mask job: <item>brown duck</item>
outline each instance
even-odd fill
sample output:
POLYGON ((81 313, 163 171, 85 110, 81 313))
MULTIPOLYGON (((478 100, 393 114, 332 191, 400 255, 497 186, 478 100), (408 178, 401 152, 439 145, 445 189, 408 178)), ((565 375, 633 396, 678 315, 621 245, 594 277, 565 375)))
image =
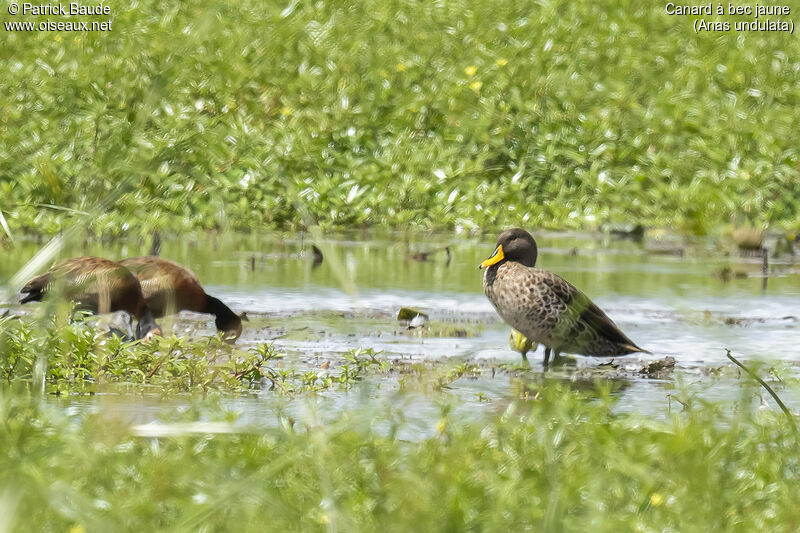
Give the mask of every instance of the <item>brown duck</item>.
POLYGON ((194 273, 178 263, 155 256, 142 256, 123 260, 119 262, 135 274, 141 284, 144 297, 156 317, 160 317, 183 310, 215 315, 215 325, 218 330, 225 332, 225 339, 229 342, 234 342, 242 333, 242 318, 236 314, 220 300, 205 293, 194 273))
POLYGON ((103 258, 85 256, 63 260, 56 263, 45 273, 28 281, 21 291, 20 303, 40 301, 55 291, 63 297, 76 303, 78 307, 97 314, 124 311, 137 319, 136 338, 149 341, 154 335, 161 335, 161 331, 155 320, 154 314, 145 301, 139 281, 128 269, 118 263, 103 258))
POLYGON ((551 272, 535 268, 538 253, 535 240, 527 231, 518 228, 505 231, 498 237, 498 243, 491 257, 481 263, 480 268, 485 268, 483 283, 485 293, 503 319, 531 341, 545 345, 544 364, 548 364, 551 352, 557 357, 560 351, 599 357, 619 356, 637 352, 646 352, 627 337, 603 311, 575 287, 559 276, 551 272))

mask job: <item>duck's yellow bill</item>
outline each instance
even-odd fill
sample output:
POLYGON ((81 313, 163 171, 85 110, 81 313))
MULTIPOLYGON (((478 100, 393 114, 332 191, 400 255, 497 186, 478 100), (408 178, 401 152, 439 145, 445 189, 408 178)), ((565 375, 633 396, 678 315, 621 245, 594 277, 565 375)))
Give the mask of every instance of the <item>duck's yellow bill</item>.
POLYGON ((491 256, 480 264, 479 268, 486 268, 495 264, 503 260, 504 256, 502 245, 498 245, 497 247, 491 256))

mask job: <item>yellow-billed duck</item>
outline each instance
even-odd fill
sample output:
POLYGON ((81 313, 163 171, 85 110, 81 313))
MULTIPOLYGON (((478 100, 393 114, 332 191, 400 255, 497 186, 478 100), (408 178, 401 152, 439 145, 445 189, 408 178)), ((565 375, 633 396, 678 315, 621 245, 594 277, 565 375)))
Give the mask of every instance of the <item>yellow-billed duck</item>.
POLYGON ((502 232, 492 255, 480 264, 480 268, 484 268, 483 284, 485 293, 501 317, 527 339, 545 345, 544 364, 548 364, 551 352, 557 357, 560 352, 565 352, 602 357, 616 356, 645 351, 628 338, 602 310, 570 283, 552 272, 535 268, 538 252, 535 240, 526 230, 516 228, 502 232))

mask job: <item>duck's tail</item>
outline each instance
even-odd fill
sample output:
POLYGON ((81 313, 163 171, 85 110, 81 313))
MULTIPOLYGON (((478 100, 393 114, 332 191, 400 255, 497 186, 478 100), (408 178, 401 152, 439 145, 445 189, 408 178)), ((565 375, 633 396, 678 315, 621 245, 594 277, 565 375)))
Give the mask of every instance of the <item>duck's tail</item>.
POLYGON ((632 343, 628 343, 630 344, 625 344, 621 346, 626 350, 627 350, 626 354, 639 352, 640 353, 648 354, 652 355, 652 352, 649 351, 639 347, 632 343))

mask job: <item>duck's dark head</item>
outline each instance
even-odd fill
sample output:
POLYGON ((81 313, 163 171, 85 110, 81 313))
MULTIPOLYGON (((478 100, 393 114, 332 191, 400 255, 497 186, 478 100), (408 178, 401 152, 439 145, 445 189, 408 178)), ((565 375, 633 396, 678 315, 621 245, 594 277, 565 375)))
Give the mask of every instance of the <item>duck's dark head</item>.
POLYGON ((205 312, 215 315, 215 325, 218 331, 224 332, 224 338, 227 342, 232 344, 238 339, 242 332, 242 320, 248 321, 246 314, 237 315, 226 305, 218 299, 210 295, 206 295, 206 307, 205 312))
POLYGON ((480 264, 480 268, 486 268, 504 261, 514 261, 530 267, 534 267, 537 259, 538 253, 536 242, 532 236, 526 231, 520 228, 508 229, 499 235, 497 246, 491 256, 480 264))
POLYGON ((240 337, 243 330, 242 319, 233 313, 233 316, 225 317, 218 316, 215 320, 215 324, 218 330, 224 332, 223 338, 228 343, 232 344, 240 337))
POLYGON ((143 343, 147 344, 153 340, 153 337, 162 335, 162 331, 160 327, 156 322, 152 312, 149 307, 144 306, 138 321, 136 329, 136 338, 141 339, 143 343))

